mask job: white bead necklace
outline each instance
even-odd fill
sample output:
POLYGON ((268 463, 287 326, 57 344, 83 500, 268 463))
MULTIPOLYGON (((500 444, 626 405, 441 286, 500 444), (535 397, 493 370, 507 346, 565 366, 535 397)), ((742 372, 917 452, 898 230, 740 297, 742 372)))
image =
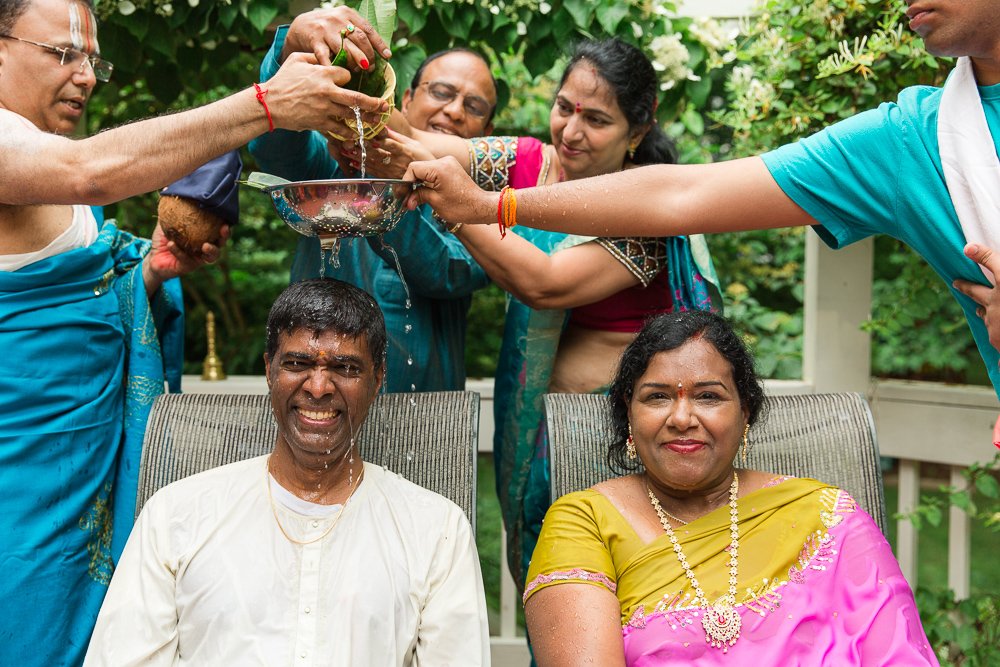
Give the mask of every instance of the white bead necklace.
POLYGON ((739 540, 737 499, 739 482, 738 476, 734 470, 734 478, 730 488, 729 500, 730 512, 730 533, 731 537, 729 566, 730 572, 728 592, 715 606, 710 604, 687 561, 676 536, 658 499, 647 484, 648 496, 664 530, 672 544, 675 553, 695 593, 695 603, 704 609, 702 623, 708 644, 727 652, 729 647, 734 645, 739 637, 741 629, 741 619, 734 607, 736 603, 739 540))

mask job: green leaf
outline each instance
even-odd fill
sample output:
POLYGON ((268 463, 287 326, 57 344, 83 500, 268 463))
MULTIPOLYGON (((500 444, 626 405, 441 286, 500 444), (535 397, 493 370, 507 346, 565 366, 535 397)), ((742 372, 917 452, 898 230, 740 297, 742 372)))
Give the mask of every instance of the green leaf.
POLYGON ((445 27, 449 34, 463 40, 468 38, 477 13, 464 10, 456 11, 450 21, 446 22, 445 27))
POLYGON ((358 13, 376 28, 377 33, 388 43, 390 44, 395 30, 397 17, 395 0, 362 0, 361 4, 358 9, 358 13))
POLYGON ((988 473, 985 473, 976 478, 975 484, 978 491, 986 497, 993 499, 1000 497, 1000 486, 995 477, 988 473))
POLYGON ((150 12, 138 11, 127 17, 123 22, 128 32, 140 41, 144 39, 148 31, 150 12))
POLYGON ((589 0, 565 0, 563 7, 567 10, 572 17, 578 27, 582 29, 588 28, 593 10, 593 3, 589 0))
POLYGON ((609 35, 613 35, 617 33, 618 26, 621 22, 629 13, 630 9, 628 5, 622 2, 613 1, 611 5, 603 5, 596 8, 596 17, 599 23, 609 35))
POLYGON ((261 2, 252 2, 248 8, 247 17, 250 22, 259 32, 263 33, 264 31, 278 15, 278 8, 261 2))
POLYGON ((234 22, 239 13, 239 8, 232 4, 221 4, 218 9, 219 22, 223 28, 227 30, 231 29, 234 22))
POLYGON ((403 0, 397 4, 397 11, 398 19, 407 27, 409 34, 414 35, 420 32, 427 22, 427 15, 426 11, 416 9, 411 0, 403 0))
POLYGON ((165 106, 171 105, 178 97, 183 89, 183 84, 181 80, 177 69, 164 68, 155 76, 148 79, 149 90, 157 99, 161 103, 165 106))
POLYGON ((688 130, 694 135, 699 136, 704 135, 704 120, 701 114, 692 106, 688 106, 681 117, 681 121, 688 130))

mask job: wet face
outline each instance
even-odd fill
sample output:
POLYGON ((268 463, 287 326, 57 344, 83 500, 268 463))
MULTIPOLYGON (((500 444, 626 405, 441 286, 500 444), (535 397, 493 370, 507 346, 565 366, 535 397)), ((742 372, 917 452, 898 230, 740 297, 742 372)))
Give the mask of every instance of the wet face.
MULTIPOLYGON (((60 64, 61 55, 38 46, 10 39, 1 39, 0 44, 0 106, 26 117, 42 130, 60 134, 71 134, 76 130, 96 82, 94 72, 85 59, 83 68, 60 64)), ((77 49, 92 55, 99 53, 94 16, 84 4, 63 0, 32 0, 30 6, 14 25, 10 34, 19 38, 58 47, 77 49)))
POLYGON ((279 335, 277 350, 271 359, 264 358, 273 412, 278 425, 279 435, 276 450, 283 449, 300 465, 306 468, 318 468, 329 462, 339 461, 350 449, 352 439, 360 428, 381 385, 384 369, 373 361, 364 337, 352 337, 333 332, 316 333, 305 329, 298 329, 290 333, 284 332, 279 335))
POLYGON ((907 13, 910 28, 924 39, 927 49, 937 56, 968 56, 1000 61, 1000 7, 995 0, 907 0, 908 8, 907 13))
POLYGON ((415 91, 407 90, 404 95, 401 109, 408 122, 417 129, 455 135, 465 138, 488 135, 493 129, 488 119, 496 104, 496 93, 488 67, 478 56, 463 52, 454 52, 431 61, 425 68, 421 76, 421 80, 415 91))
POLYGON ((658 487, 690 493, 714 491, 727 486, 747 421, 732 375, 732 367, 713 345, 701 338, 693 338, 679 348, 654 354, 644 374, 637 380, 629 407, 629 417, 637 452, 653 483, 658 487))
POLYGON ((563 171, 570 180, 614 172, 622 168, 630 142, 638 143, 645 131, 632 132, 612 89, 587 61, 580 61, 575 66, 558 92, 550 114, 550 127, 552 143, 557 151, 563 171))

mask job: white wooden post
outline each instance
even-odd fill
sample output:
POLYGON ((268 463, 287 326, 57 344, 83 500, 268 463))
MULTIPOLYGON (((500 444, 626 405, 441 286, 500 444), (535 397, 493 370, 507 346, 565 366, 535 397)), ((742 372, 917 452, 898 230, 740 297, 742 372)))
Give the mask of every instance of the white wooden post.
POLYGON ((867 239, 836 251, 829 249, 811 230, 806 233, 803 360, 803 378, 817 392, 854 391, 867 392, 870 382, 870 336, 860 329, 860 325, 870 318, 873 257, 873 239, 867 239))
MULTIPOLYGON (((957 599, 964 599, 968 597, 970 592, 971 550, 971 518, 966 512, 952 504, 949 509, 948 562, 948 586, 954 592, 957 599)), ((952 466, 950 472, 950 484, 957 489, 963 489, 967 487, 967 481, 962 475, 962 466, 952 466)))
MULTIPOLYGON (((899 520, 897 525, 896 556, 903 574, 911 588, 915 589, 917 584, 917 557, 918 533, 913 524, 907 520, 899 520)), ((920 483, 920 461, 904 459, 900 460, 898 484, 898 513, 905 514, 910 513, 919 501, 920 483)))

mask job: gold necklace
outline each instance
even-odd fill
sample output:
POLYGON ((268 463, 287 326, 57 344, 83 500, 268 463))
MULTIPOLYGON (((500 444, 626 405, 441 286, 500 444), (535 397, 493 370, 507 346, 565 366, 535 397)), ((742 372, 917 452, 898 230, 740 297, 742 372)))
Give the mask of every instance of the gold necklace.
POLYGON ((729 566, 730 572, 728 594, 715 605, 710 605, 683 553, 678 540, 659 501, 647 485, 647 490, 650 501, 673 547, 675 553, 695 593, 695 603, 703 608, 702 624, 706 634, 706 642, 711 646, 728 651, 728 647, 733 646, 739 637, 741 629, 741 619, 735 608, 738 565, 738 511, 737 506, 738 484, 738 476, 734 470, 734 478, 730 488, 729 500, 730 512, 730 533, 731 537, 729 566))
POLYGON ((265 474, 264 481, 271 510, 279 530, 286 539, 293 544, 302 545, 306 545, 314 543, 323 539, 328 536, 344 514, 346 510, 347 504, 360 483, 364 473, 363 465, 361 471, 352 487, 348 496, 345 500, 339 513, 326 530, 319 536, 310 540, 303 541, 295 539, 289 535, 281 524, 272 495, 269 477, 270 473, 270 454, 265 466, 265 474))

